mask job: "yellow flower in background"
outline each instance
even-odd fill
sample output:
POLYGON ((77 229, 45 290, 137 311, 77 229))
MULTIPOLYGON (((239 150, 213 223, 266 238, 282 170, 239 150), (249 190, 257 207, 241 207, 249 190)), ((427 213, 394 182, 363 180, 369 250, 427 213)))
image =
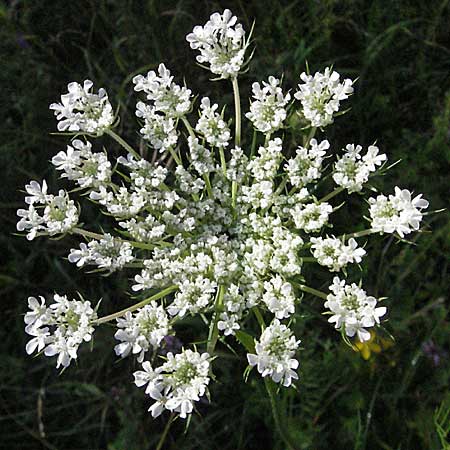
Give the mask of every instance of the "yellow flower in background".
POLYGON ((393 345, 393 340, 389 339, 382 338, 377 335, 375 331, 371 330, 370 333, 370 339, 366 341, 361 341, 358 339, 355 343, 353 347, 355 351, 360 353, 363 359, 368 360, 370 359, 372 352, 377 354, 393 345))

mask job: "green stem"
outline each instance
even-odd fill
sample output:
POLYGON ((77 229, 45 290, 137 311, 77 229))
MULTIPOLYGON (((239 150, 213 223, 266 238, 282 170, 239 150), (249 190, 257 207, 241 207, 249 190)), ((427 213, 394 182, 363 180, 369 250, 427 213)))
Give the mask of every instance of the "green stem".
POLYGON ((208 173, 204 173, 206 174, 203 174, 203 178, 205 182, 206 189, 208 194, 208 196, 211 200, 213 197, 212 188, 208 173))
POLYGON ((262 331, 266 328, 266 325, 261 313, 258 307, 256 306, 252 308, 252 310, 260 326, 262 331))
MULTIPOLYGON (((235 146, 240 148, 241 142, 241 111, 240 98, 239 87, 237 77, 232 78, 233 94, 234 94, 235 116, 235 146)), ((232 181, 232 207, 235 208, 236 206, 236 199, 238 187, 236 181, 232 181)))
POLYGON ((307 286, 305 285, 299 285, 299 287, 302 291, 316 296, 325 300, 327 300, 327 294, 326 294, 323 292, 307 286))
POLYGON ((226 161, 223 147, 220 147, 219 150, 219 152, 221 164, 223 174, 225 177, 227 172, 226 161))
POLYGON ((219 317, 225 291, 225 287, 221 284, 218 289, 215 301, 214 310, 214 315, 210 325, 208 336, 207 352, 212 356, 214 352, 217 342, 219 334, 218 325, 219 317))
POLYGON ((312 257, 300 257, 303 263, 304 262, 317 262, 316 258, 312 257))
POLYGON ((330 193, 319 200, 319 203, 328 201, 329 200, 343 191, 345 189, 342 187, 338 187, 330 193))
POLYGON ((234 77, 232 80, 233 91, 234 95, 235 115, 235 146, 240 147, 241 143, 241 111, 240 98, 239 87, 237 77, 234 77))
MULTIPOLYGON (((169 243, 160 242, 159 245, 153 244, 149 244, 133 241, 131 241, 119 238, 115 238, 116 241, 121 242, 125 242, 136 248, 151 250, 155 249, 157 247, 167 247, 172 245, 169 243)), ((103 239, 104 235, 81 229, 81 228, 76 227, 71 230, 71 234, 76 234, 88 238, 99 240, 103 239)))
POLYGON ((175 417, 175 413, 171 413, 170 417, 166 425, 160 438, 156 447, 156 450, 161 450, 164 443, 166 439, 167 435, 172 423, 173 423, 175 417))
POLYGON ((265 380, 265 386, 269 396, 271 405, 272 413, 278 433, 286 445, 289 450, 298 450, 296 446, 292 440, 292 438, 282 422, 280 416, 277 406, 277 399, 274 392, 273 383, 266 376, 265 380))
POLYGON ((174 149, 171 147, 168 148, 171 155, 175 161, 178 165, 182 165, 182 163, 181 159, 174 149))
POLYGON ((178 289, 178 286, 172 285, 156 294, 146 299, 145 299, 138 303, 127 308, 112 314, 102 317, 98 319, 93 322, 94 325, 99 325, 110 321, 122 316, 128 312, 132 312, 146 305, 151 302, 162 298, 166 296, 174 291, 178 289))
POLYGON ((375 233, 377 232, 372 229, 366 229, 368 230, 364 230, 350 234, 346 234, 340 237, 345 237, 345 239, 356 238, 361 237, 375 233))
POLYGON ((312 127, 308 135, 304 137, 303 143, 303 147, 307 147, 309 144, 311 140, 315 135, 316 131, 316 127, 312 127))
POLYGON ((117 134, 113 131, 110 129, 108 129, 104 132, 107 134, 111 137, 125 149, 130 153, 136 157, 137 159, 141 159, 141 156, 124 140, 117 134))
POLYGON ((187 130, 189 134, 192 138, 196 138, 195 133, 192 127, 189 122, 185 116, 182 116, 181 119, 187 130))
POLYGON ((256 149, 256 144, 257 132, 255 128, 253 131, 252 143, 251 144, 250 158, 252 158, 254 156, 256 149))

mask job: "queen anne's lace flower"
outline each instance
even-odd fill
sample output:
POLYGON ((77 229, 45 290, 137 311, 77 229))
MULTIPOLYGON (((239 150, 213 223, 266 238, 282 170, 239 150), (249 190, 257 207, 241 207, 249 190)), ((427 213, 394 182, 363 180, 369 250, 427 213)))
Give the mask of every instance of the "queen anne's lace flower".
POLYGON ((144 125, 140 132, 144 139, 148 140, 153 148, 162 152, 163 152, 177 145, 178 137, 174 119, 157 113, 154 107, 147 105, 142 102, 138 102, 136 106, 136 116, 144 120, 144 125))
POLYGON ((142 91, 147 95, 147 99, 151 101, 155 111, 159 111, 169 117, 180 117, 185 115, 191 108, 191 91, 185 87, 181 87, 173 82, 173 77, 164 64, 160 64, 158 68, 158 74, 154 71, 149 71, 146 77, 142 75, 138 75, 133 78, 133 82, 135 86, 134 90, 138 92, 142 91))
POLYGON ((319 144, 316 139, 311 139, 309 144, 311 149, 309 149, 299 146, 296 152, 296 157, 288 160, 285 168, 291 184, 296 187, 303 187, 321 177, 321 169, 323 160, 330 145, 326 139, 319 144))
POLYGON ((117 344, 114 349, 118 356, 125 357, 131 353, 137 355, 137 361, 142 362, 147 351, 151 348, 156 349, 164 337, 169 334, 170 327, 168 317, 163 306, 158 306, 154 301, 140 309, 134 314, 127 312, 123 318, 119 317, 117 320, 117 325, 118 329, 113 337, 122 342, 117 344))
POLYGON ((74 82, 68 84, 68 93, 61 96, 61 103, 52 103, 49 108, 53 110, 58 121, 58 131, 82 132, 90 134, 99 135, 103 134, 107 129, 111 127, 114 121, 113 111, 106 92, 102 87, 97 94, 91 92, 93 85, 92 81, 87 80, 83 82, 83 86, 78 83, 74 82))
POLYGON ((408 190, 395 187, 395 194, 388 197, 381 195, 369 199, 372 229, 377 232, 392 233, 396 232, 401 237, 419 229, 423 215, 421 210, 427 208, 429 204, 427 200, 423 199, 421 194, 413 198, 408 190))
POLYGON ((24 320, 26 325, 25 331, 33 337, 26 346, 27 353, 42 352, 47 356, 57 356, 57 368, 69 366, 71 361, 77 358, 77 352, 81 342, 90 342, 94 329, 92 323, 97 319, 97 315, 88 301, 68 300, 66 296, 55 294, 53 303, 47 308, 44 297, 40 297, 41 303, 34 297, 29 297, 28 304, 30 311, 26 313, 24 320))
POLYGON ((334 276, 333 283, 329 288, 332 293, 328 295, 327 300, 324 305, 334 314, 327 321, 335 324, 335 328, 339 330, 343 329, 348 336, 353 337, 356 333, 360 341, 366 341, 370 339, 370 333, 367 329, 380 323, 380 318, 385 315, 387 311, 386 307, 377 307, 377 299, 371 296, 367 296, 366 292, 354 283, 347 285, 345 281, 334 276))
POLYGON ((329 215, 333 210, 332 206, 329 203, 323 202, 318 204, 312 203, 304 205, 297 205, 291 210, 291 214, 294 221, 295 227, 308 233, 320 231, 323 226, 328 222, 329 215))
POLYGON ((340 102, 346 99, 353 93, 352 80, 347 79, 340 83, 340 75, 336 72, 327 67, 323 73, 317 72, 313 76, 302 73, 300 77, 303 83, 298 85, 299 90, 293 96, 300 101, 303 107, 302 112, 305 118, 312 127, 325 127, 333 122, 333 115, 339 111, 340 102))
POLYGON ((132 248, 129 242, 117 240, 111 235, 107 233, 99 240, 92 240, 87 244, 81 243, 79 249, 71 249, 68 258, 70 262, 74 263, 79 267, 90 264, 97 265, 99 268, 106 269, 111 272, 122 268, 128 263, 132 262, 134 258, 132 252, 132 248))
POLYGON ((272 76, 266 82, 262 81, 262 86, 257 82, 253 83, 252 88, 254 101, 250 104, 250 112, 246 113, 246 117, 253 122, 254 127, 259 131, 266 134, 271 134, 281 128, 286 117, 286 110, 285 108, 291 97, 289 93, 284 95, 280 86, 280 80, 272 76))
POLYGON ((281 324, 278 319, 274 319, 270 325, 263 332, 259 340, 255 346, 256 354, 247 354, 248 363, 252 366, 257 366, 258 371, 262 377, 270 376, 272 380, 278 383, 280 382, 287 387, 291 385, 293 379, 298 379, 298 375, 295 371, 298 367, 298 361, 293 357, 300 343, 295 337, 290 329, 285 325, 281 324))
POLYGON ((76 138, 71 144, 67 146, 67 152, 61 151, 52 158, 52 162, 56 169, 63 171, 62 178, 66 178, 77 183, 82 188, 98 188, 99 186, 106 185, 110 182, 112 173, 111 164, 108 160, 106 154, 102 153, 92 153, 92 144, 88 141, 84 142, 76 138))
POLYGON ((155 401, 149 409, 153 417, 158 417, 164 409, 179 413, 181 418, 185 418, 192 412, 195 402, 199 401, 205 394, 209 380, 209 376, 210 357, 208 353, 201 354, 188 349, 179 354, 173 355, 170 351, 167 355, 167 361, 160 367, 153 369, 149 361, 145 361, 142 366, 144 370, 134 372, 135 383, 138 387, 142 387, 146 386, 146 393, 155 401))
POLYGON ((346 152, 335 164, 334 168, 333 179, 337 185, 347 189, 349 193, 361 191, 363 186, 368 180, 371 172, 376 171, 376 166, 380 166, 387 158, 385 154, 378 154, 379 150, 376 146, 369 146, 367 153, 363 156, 360 153, 362 149, 361 145, 348 144, 346 147, 346 152))
MULTIPOLYGON (((397 187, 390 197, 382 195, 369 200, 372 228, 335 237, 323 233, 325 227, 332 227, 330 215, 340 202, 334 196, 359 191, 386 158, 374 144, 363 155, 361 146, 348 145, 344 155, 328 165, 333 170, 326 172, 325 159, 331 159, 328 140, 314 138, 316 129, 330 124, 341 103, 353 92, 351 79, 340 82, 340 76, 329 69, 311 76, 302 73, 303 82, 294 96, 302 103, 298 114, 313 127, 292 137, 304 144, 292 152, 280 131, 289 113, 290 93, 284 94, 277 78, 253 84, 253 99, 248 112, 240 115, 238 74, 244 67, 247 42, 243 28, 227 9, 221 14, 215 12, 205 26, 198 26, 186 39, 201 53, 196 59, 222 78, 231 78, 236 106, 234 147, 230 149, 231 133, 221 105, 206 97, 199 100, 200 120, 193 127, 187 115, 193 108, 191 90, 175 84, 169 70, 161 63, 156 71, 134 77, 135 91, 146 93, 146 103, 138 102, 136 114, 140 120, 141 136, 155 150, 150 161, 111 129, 114 118, 105 91, 93 95, 91 82, 70 84, 61 104, 51 106, 59 119, 58 128, 72 133, 98 136, 105 132, 128 152, 114 160, 108 151, 94 152, 90 141, 74 138, 66 148, 51 159, 54 166, 83 196, 108 217, 99 234, 78 223, 79 208, 63 189, 56 195, 49 193, 46 182, 32 181, 26 185, 25 209, 19 209, 17 229, 26 233, 28 240, 40 235, 56 236, 67 233, 80 238, 79 246, 70 250, 69 262, 108 274, 123 269, 137 298, 135 304, 98 319, 89 303, 55 295, 55 303, 48 308, 43 298, 30 298, 25 320, 26 332, 32 336, 26 351, 57 355, 57 366, 68 366, 76 356, 80 343, 91 339, 94 325, 117 320, 115 353, 122 357, 134 355, 143 367, 134 374, 136 386, 143 386, 154 401, 149 411, 156 417, 166 409, 184 418, 194 410, 194 403, 206 394, 216 343, 234 334, 233 342, 253 348, 248 335, 255 314, 261 325, 268 324, 247 360, 263 376, 289 387, 296 378, 298 342, 288 324, 301 321, 302 315, 294 316, 301 291, 323 297, 327 295, 307 285, 310 271, 303 271, 303 264, 317 263, 334 272, 361 261, 366 252, 353 239, 377 232, 398 233, 401 237, 419 228, 427 201, 397 187), (195 314, 210 326, 200 339, 190 335, 202 347, 206 336, 208 354, 186 349, 179 354, 167 353, 167 360, 161 359, 161 341, 173 334, 172 323, 187 327, 195 314), (241 116, 250 119, 255 131, 253 140, 248 136, 241 140, 241 116), (157 150, 171 153, 166 167, 162 165, 167 155, 159 156, 157 150)), ((387 310, 361 288, 336 277, 325 305, 332 313, 330 320, 341 332, 364 341, 387 310)))
POLYGON ((197 61, 202 64, 208 64, 211 72, 219 75, 223 78, 236 77, 244 63, 245 52, 247 45, 245 38, 245 32, 241 24, 237 24, 237 17, 232 15, 231 11, 227 9, 222 14, 218 13, 212 14, 209 21, 203 26, 195 26, 192 32, 186 36, 186 40, 190 43, 191 48, 200 51, 200 55, 196 57, 197 61))
POLYGON ((366 251, 358 246, 354 238, 349 238, 347 245, 340 239, 332 237, 328 237, 324 238, 320 237, 316 238, 311 236, 311 250, 318 263, 329 268, 333 272, 339 271, 350 263, 357 263, 361 262, 362 258, 366 253, 366 251))
POLYGON ((218 105, 216 104, 211 105, 210 99, 206 97, 201 100, 200 110, 200 116, 195 129, 206 139, 207 143, 214 147, 222 148, 227 146, 231 137, 229 128, 219 113, 217 113, 218 105))
POLYGON ((47 194, 47 186, 45 181, 43 181, 42 188, 36 181, 32 181, 26 186, 26 190, 29 195, 24 199, 29 205, 28 209, 18 209, 17 214, 20 218, 17 227, 17 231, 27 231, 27 240, 33 240, 38 233, 47 234, 51 236, 68 232, 77 225, 79 216, 78 209, 65 191, 60 190, 58 195, 47 194))

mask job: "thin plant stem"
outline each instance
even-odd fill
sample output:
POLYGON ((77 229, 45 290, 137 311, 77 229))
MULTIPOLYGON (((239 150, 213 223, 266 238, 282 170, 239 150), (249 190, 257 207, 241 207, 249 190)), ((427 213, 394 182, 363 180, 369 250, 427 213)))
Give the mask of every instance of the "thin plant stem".
POLYGON ((124 140, 117 134, 113 131, 110 129, 108 129, 104 132, 107 134, 111 137, 118 143, 126 150, 133 155, 138 159, 141 159, 141 155, 140 155, 124 140))
POLYGON ((219 148, 219 153, 221 164, 223 174, 225 177, 227 172, 226 161, 223 147, 222 147, 219 148))
POLYGON ((129 307, 112 314, 102 317, 98 319, 93 322, 94 325, 99 325, 110 321, 122 316, 128 312, 132 312, 146 305, 151 302, 162 298, 173 292, 178 289, 178 286, 172 285, 156 294, 133 305, 129 307))
POLYGON ((319 200, 319 203, 328 201, 329 200, 343 191, 345 189, 342 187, 338 187, 330 193, 325 196, 319 200))
POLYGON ((299 285, 299 287, 302 291, 316 296, 325 300, 327 300, 327 294, 326 294, 323 292, 307 286, 305 285, 299 285))
POLYGON ((191 125, 185 116, 182 116, 181 119, 187 130, 189 134, 192 138, 196 138, 195 133, 191 125))
POLYGON ((156 450, 161 450, 163 446, 167 436, 169 430, 173 422, 175 417, 175 413, 171 413, 170 417, 167 423, 166 424, 162 434, 160 438, 156 447, 156 450))
POLYGON ((281 438, 286 445, 289 450, 298 450, 298 447, 294 443, 288 431, 282 422, 278 408, 277 401, 273 387, 272 383, 269 379, 265 378, 265 386, 269 396, 271 405, 272 413, 275 423, 278 432, 281 438))
MULTIPOLYGON (((151 250, 157 247, 167 247, 172 245, 166 242, 160 242, 159 245, 155 244, 147 244, 139 242, 126 240, 125 239, 115 238, 116 241, 121 242, 125 242, 136 248, 151 250)), ((86 230, 76 227, 71 230, 71 234, 77 234, 87 238, 91 238, 93 239, 100 240, 104 238, 104 235, 103 235, 86 230)))
MULTIPOLYGON (((239 87, 237 77, 232 78, 233 94, 234 94, 235 116, 235 146, 240 148, 241 142, 241 111, 240 98, 239 87)), ((232 207, 235 208, 236 206, 236 199, 238 187, 236 181, 232 181, 232 207)))
POLYGON ((219 334, 218 325, 219 318, 220 314, 220 310, 222 306, 223 299, 225 292, 225 287, 221 284, 217 292, 214 309, 214 315, 210 325, 208 336, 207 352, 212 356, 214 352, 217 342, 219 334))
POLYGON ((235 145, 240 148, 241 142, 241 111, 240 98, 239 87, 237 77, 232 78, 233 94, 234 94, 235 116, 235 145))
POLYGON ((356 238, 365 236, 376 233, 376 231, 372 229, 366 229, 368 230, 364 230, 357 232, 349 234, 346 234, 340 237, 344 237, 347 239, 352 238, 356 238))

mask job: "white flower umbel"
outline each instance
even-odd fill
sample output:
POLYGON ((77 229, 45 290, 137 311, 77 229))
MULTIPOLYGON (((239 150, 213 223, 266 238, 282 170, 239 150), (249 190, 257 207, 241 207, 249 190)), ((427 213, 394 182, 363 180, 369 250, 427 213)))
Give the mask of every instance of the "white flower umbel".
POLYGON ((333 210, 332 206, 329 203, 323 202, 318 204, 312 203, 304 205, 297 205, 290 211, 294 221, 295 227, 308 233, 320 231, 323 226, 327 224, 329 215, 333 210))
POLYGON ((244 62, 246 48, 248 44, 245 39, 245 32, 241 24, 237 23, 237 17, 232 15, 231 10, 225 9, 223 14, 217 13, 212 14, 209 21, 203 26, 195 26, 192 32, 185 37, 192 49, 199 50, 200 54, 196 58, 200 64, 208 64, 211 72, 218 75, 222 78, 236 77, 241 69, 244 62))
POLYGON ((302 72, 300 77, 303 83, 298 85, 299 90, 293 96, 301 102, 303 115, 312 127, 324 127, 332 123, 334 114, 339 112, 340 102, 346 99, 353 93, 352 80, 346 79, 340 84, 340 75, 330 68, 326 68, 324 73, 317 72, 312 76, 302 72))
POLYGON ((311 251, 318 263, 328 268, 333 272, 339 271, 345 267, 348 263, 359 263, 367 252, 362 248, 358 247, 356 240, 353 238, 349 238, 347 245, 343 240, 333 237, 327 237, 324 238, 320 237, 311 237, 311 251))
POLYGON ((274 319, 270 325, 263 332, 258 342, 256 342, 255 348, 256 354, 247 354, 248 363, 252 366, 257 366, 258 371, 262 377, 270 376, 274 382, 281 383, 286 387, 290 386, 293 380, 297 380, 298 376, 295 370, 298 368, 298 360, 294 358, 297 349, 300 343, 295 337, 290 329, 285 325, 280 323, 279 319, 274 319))
POLYGON ((32 240, 36 237, 38 233, 53 236, 57 234, 62 234, 70 231, 77 225, 79 217, 78 209, 65 191, 60 190, 58 195, 47 194, 47 186, 44 180, 41 187, 36 181, 31 181, 29 185, 26 185, 26 190, 29 195, 25 198, 25 202, 29 205, 28 209, 18 209, 17 214, 20 218, 17 224, 17 231, 27 231, 27 240, 32 240))
POLYGON ((102 87, 97 94, 90 92, 94 84, 89 80, 85 80, 83 85, 73 82, 68 84, 68 93, 61 96, 61 103, 52 103, 49 108, 53 110, 58 122, 58 131, 81 132, 100 136, 113 124, 114 120, 113 111, 106 92, 102 87))
POLYGON ((201 354, 195 351, 188 349, 174 356, 171 352, 167 354, 167 361, 161 366, 155 369, 152 368, 150 362, 146 361, 142 364, 144 370, 134 372, 135 384, 139 387, 146 387, 146 393, 155 401, 149 409, 153 417, 157 417, 162 413, 164 409, 178 413, 181 418, 185 418, 193 411, 194 403, 198 401, 205 395, 209 380, 210 357, 208 353, 201 354))
POLYGON ((84 142, 76 138, 71 144, 67 146, 67 152, 61 151, 51 159, 57 170, 63 171, 61 177, 76 182, 82 188, 97 188, 109 184, 111 180, 112 169, 105 153, 92 153, 92 144, 88 141, 84 142))
POLYGON ((26 353, 42 352, 47 356, 57 356, 57 369, 61 366, 68 367, 73 359, 77 359, 77 352, 81 342, 90 342, 94 329, 92 322, 97 319, 97 315, 88 301, 67 300, 67 296, 53 295, 54 303, 47 307, 44 298, 40 297, 41 303, 35 297, 29 297, 28 304, 30 311, 25 314, 26 333, 33 337, 26 345, 26 353))
POLYGON ((288 317, 295 312, 295 297, 293 291, 292 286, 289 282, 285 282, 280 276, 276 276, 268 281, 264 282, 264 293, 262 297, 262 300, 266 305, 270 312, 274 314, 277 319, 283 319, 288 317))
POLYGON ((115 351, 121 357, 132 354, 144 362, 134 379, 154 400, 150 412, 156 417, 165 409, 184 417, 192 412, 196 401, 205 394, 210 374, 210 364, 219 342, 223 351, 231 344, 251 345, 246 336, 254 334, 254 314, 262 327, 270 322, 247 361, 262 374, 287 387, 297 378, 295 352, 300 342, 280 319, 301 325, 302 317, 295 312, 299 291, 325 299, 332 313, 331 322, 344 333, 366 339, 370 328, 378 323, 386 311, 361 289, 336 279, 329 296, 313 287, 317 278, 313 264, 323 265, 332 272, 344 270, 348 264, 360 262, 366 251, 354 239, 380 231, 405 235, 419 228, 427 201, 397 187, 394 195, 370 198, 371 229, 355 232, 358 208, 351 205, 341 237, 327 236, 325 228, 333 228, 331 213, 344 203, 349 193, 359 191, 386 159, 374 144, 364 153, 360 146, 350 144, 335 164, 324 164, 332 145, 318 128, 328 126, 341 111, 341 104, 353 91, 353 83, 329 69, 311 76, 304 74, 295 97, 300 100, 295 111, 291 111, 289 87, 283 92, 280 80, 270 75, 267 81, 254 83, 250 110, 245 116, 241 111, 238 75, 247 69, 245 54, 249 38, 229 10, 214 14, 204 26, 198 26, 186 37, 192 47, 200 52, 197 60, 218 76, 232 81, 234 109, 202 95, 194 97, 186 87, 176 84, 169 70, 161 63, 156 70, 134 77, 134 90, 147 96, 136 107, 141 137, 130 143, 110 129, 113 117, 105 91, 93 95, 90 81, 83 87, 72 82, 60 105, 53 105, 61 129, 75 134, 108 135, 126 151, 121 157, 105 150, 96 152, 85 138, 73 140, 51 160, 61 177, 71 181, 80 202, 88 200, 100 223, 78 224, 79 210, 64 190, 53 196, 45 184, 33 181, 26 185, 25 209, 19 209, 17 228, 31 239, 42 234, 60 237, 65 234, 79 237, 79 247, 70 250, 69 261, 92 272, 108 275, 121 270, 136 298, 135 304, 97 319, 88 304, 58 300, 68 311, 46 306, 44 299, 31 299, 25 321, 32 339, 26 350, 58 355, 58 365, 65 366, 74 358, 80 341, 89 339, 93 325, 117 321, 115 351), (207 354, 187 350, 179 355, 169 354, 165 364, 157 356, 162 338, 172 334, 171 323, 184 332, 193 323, 208 327, 197 335, 187 331, 188 339, 206 347, 207 354), (300 117, 299 128, 284 133, 284 124, 292 124, 296 114, 300 117), (250 135, 244 137, 242 119, 249 119, 250 135), (152 152, 136 151, 144 139, 152 152), (234 117, 226 118, 224 112, 234 110, 234 117), (181 122, 185 132, 176 131, 181 122), (228 126, 233 122, 234 136, 228 126), (196 123, 196 107, 200 117, 196 123))
POLYGON ((370 198, 369 203, 370 207, 369 211, 371 219, 371 227, 375 232, 386 233, 396 233, 401 237, 414 231, 418 231, 423 216, 422 209, 426 209, 430 203, 427 200, 423 199, 421 194, 413 198, 410 191, 395 186, 395 194, 388 197, 384 195, 380 195, 375 198, 370 198))
POLYGON ((163 338, 169 334, 170 326, 167 314, 163 306, 158 306, 156 302, 152 302, 140 309, 134 314, 128 311, 124 317, 117 318, 117 325, 118 329, 113 337, 122 342, 115 346, 114 350, 117 356, 126 357, 131 353, 137 355, 137 361, 142 362, 146 353, 150 348, 157 349, 163 338))
POLYGON ((87 244, 81 243, 79 249, 71 249, 68 258, 70 262, 74 263, 79 267, 89 264, 97 265, 101 269, 106 269, 111 272, 122 268, 128 263, 132 262, 134 259, 132 252, 132 246, 128 242, 115 239, 112 235, 107 233, 99 240, 92 240, 87 244))
POLYGON ((133 82, 135 86, 134 90, 138 92, 142 91, 147 95, 147 99, 151 101, 155 111, 159 111, 167 116, 176 118, 184 116, 191 109, 191 91, 185 87, 182 87, 173 82, 173 77, 164 64, 160 64, 158 68, 158 74, 154 71, 149 71, 146 77, 142 75, 138 75, 133 78, 133 82))
POLYGON ((339 277, 334 277, 333 283, 329 288, 332 293, 328 295, 324 306, 332 312, 332 316, 327 321, 335 324, 335 328, 339 330, 343 329, 348 337, 352 337, 356 335, 360 341, 366 341, 370 339, 370 332, 366 329, 372 327, 380 323, 380 318, 385 315, 387 311, 387 307, 377 307, 378 302, 376 298, 367 295, 365 291, 359 287, 354 283, 347 285, 345 280, 340 280, 339 277))
POLYGON ((218 108, 218 104, 211 105, 210 100, 207 96, 201 99, 200 110, 200 116, 195 128, 205 139, 207 143, 214 147, 222 148, 228 146, 229 141, 231 138, 230 130, 220 114, 216 112, 218 108))
POLYGON ((296 187, 302 187, 320 178, 322 163, 325 155, 330 146, 329 142, 325 140, 318 143, 316 139, 311 139, 309 144, 310 149, 299 146, 296 152, 296 156, 293 158, 288 160, 285 169, 289 178, 289 182, 296 187))
POLYGON ((176 146, 178 139, 178 134, 176 130, 176 125, 174 119, 157 113, 154 107, 147 105, 142 102, 138 102, 136 106, 136 116, 144 120, 144 126, 139 130, 144 139, 148 141, 153 148, 162 152, 167 150, 176 146))
POLYGON ((265 134, 271 134, 281 128, 286 117, 286 106, 291 98, 289 93, 284 95, 280 86, 281 84, 280 80, 272 76, 267 81, 269 82, 262 81, 262 88, 259 82, 253 83, 252 88, 254 101, 250 104, 250 112, 246 113, 246 117, 251 121, 256 129, 265 134))
POLYGON ((346 147, 346 152, 342 157, 337 160, 334 167, 333 180, 340 186, 348 190, 349 193, 362 191, 363 186, 369 179, 370 173, 376 171, 377 166, 380 166, 387 158, 385 154, 378 154, 379 150, 376 146, 369 146, 367 153, 363 156, 361 154, 362 147, 360 145, 348 144, 346 147))

